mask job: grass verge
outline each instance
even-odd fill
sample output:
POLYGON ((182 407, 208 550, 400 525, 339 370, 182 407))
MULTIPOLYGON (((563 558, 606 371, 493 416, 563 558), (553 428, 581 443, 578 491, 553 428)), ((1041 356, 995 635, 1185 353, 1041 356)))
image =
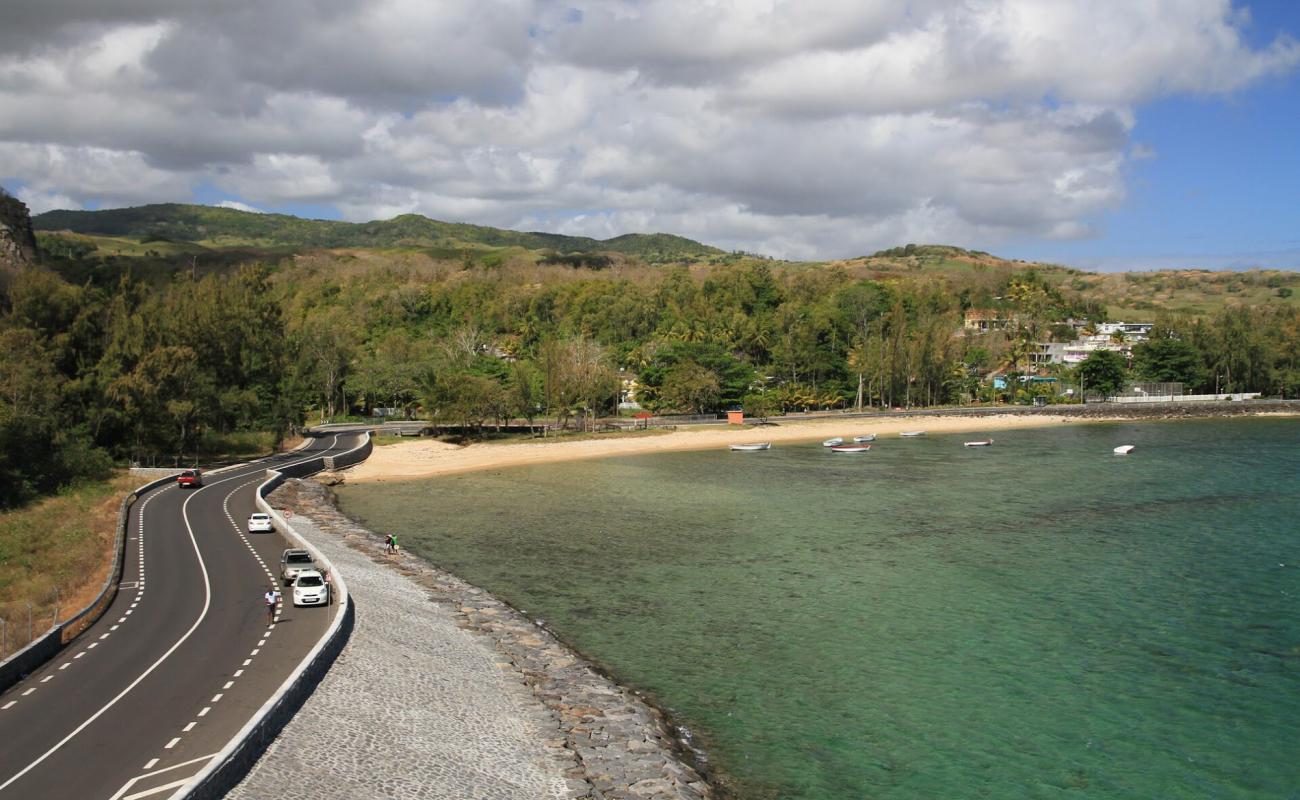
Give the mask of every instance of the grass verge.
POLYGON ((0 514, 0 618, 5 621, 5 647, 0 659, 27 645, 30 603, 31 632, 37 637, 52 625, 57 608, 59 619, 67 619, 94 599, 110 571, 118 509, 123 497, 143 481, 122 471, 109 480, 80 484, 16 510, 0 514))

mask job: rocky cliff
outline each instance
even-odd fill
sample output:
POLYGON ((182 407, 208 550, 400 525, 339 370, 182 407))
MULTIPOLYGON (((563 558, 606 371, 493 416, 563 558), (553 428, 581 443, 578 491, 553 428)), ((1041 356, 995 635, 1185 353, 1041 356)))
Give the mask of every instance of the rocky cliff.
POLYGON ((37 259, 37 248, 28 208, 22 202, 0 189, 0 269, 13 270, 35 263, 37 259))

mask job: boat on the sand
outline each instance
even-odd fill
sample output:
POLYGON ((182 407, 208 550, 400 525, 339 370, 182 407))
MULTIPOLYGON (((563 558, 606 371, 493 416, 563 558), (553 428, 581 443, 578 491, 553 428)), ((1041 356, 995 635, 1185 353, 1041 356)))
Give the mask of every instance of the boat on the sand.
POLYGON ((853 438, 854 443, 866 443, 876 441, 876 434, 871 433, 855 436, 853 438))
POLYGON ((822 443, 824 447, 834 447, 840 445, 842 445, 844 441, 843 437, 833 437, 833 438, 826 440, 822 443))

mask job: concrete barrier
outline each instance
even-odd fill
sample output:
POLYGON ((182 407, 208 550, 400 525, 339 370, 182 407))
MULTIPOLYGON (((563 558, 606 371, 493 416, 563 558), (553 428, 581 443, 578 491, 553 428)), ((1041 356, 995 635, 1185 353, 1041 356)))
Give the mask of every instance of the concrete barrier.
POLYGON ((373 452, 373 441, 371 433, 367 431, 364 443, 355 448, 337 456, 325 456, 324 460, 326 467, 331 470, 347 467, 365 460, 373 452))
MULTIPOLYGON (((346 644, 355 623, 355 611, 343 577, 320 551, 304 539, 283 516, 264 499, 288 478, 317 471, 324 465, 325 457, 316 457, 285 466, 279 470, 268 470, 266 481, 258 487, 255 501, 258 509, 270 515, 275 526, 292 544, 308 551, 316 562, 327 570, 331 580, 331 590, 339 608, 328 630, 275 693, 253 716, 244 727, 187 786, 172 797, 187 800, 216 800, 223 797, 245 777, 262 754, 315 689, 346 644)), ((362 459, 369 454, 371 445, 369 432, 361 446, 338 457, 342 458, 363 451, 362 459)))
POLYGON ((0 694, 17 683, 33 671, 50 660, 62 649, 61 626, 56 625, 43 635, 35 639, 24 648, 0 663, 0 694))

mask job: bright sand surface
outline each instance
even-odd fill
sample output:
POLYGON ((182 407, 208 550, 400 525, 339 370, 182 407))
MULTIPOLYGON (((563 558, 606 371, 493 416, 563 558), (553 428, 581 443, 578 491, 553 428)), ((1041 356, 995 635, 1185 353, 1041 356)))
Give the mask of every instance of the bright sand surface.
POLYGON ((853 436, 874 433, 881 438, 897 437, 900 432, 923 430, 929 435, 1036 428, 1066 424, 1113 421, 1103 418, 1082 418, 1041 414, 1025 415, 993 414, 986 416, 936 416, 918 415, 886 419, 861 418, 821 419, 754 426, 687 428, 660 433, 567 441, 539 439, 508 443, 486 443, 461 446, 431 439, 422 439, 375 448, 370 457, 347 472, 348 484, 413 479, 478 470, 612 456, 723 448, 731 444, 767 442, 777 443, 815 441, 841 436, 850 444, 853 436))

